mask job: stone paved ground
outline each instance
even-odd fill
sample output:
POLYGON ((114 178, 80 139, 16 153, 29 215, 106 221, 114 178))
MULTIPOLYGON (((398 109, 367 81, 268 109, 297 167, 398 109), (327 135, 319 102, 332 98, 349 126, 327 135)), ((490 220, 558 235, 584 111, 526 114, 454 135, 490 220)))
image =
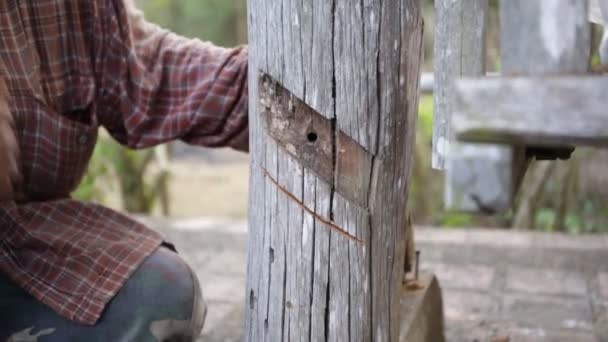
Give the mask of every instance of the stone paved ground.
MULTIPOLYGON (((422 253, 421 268, 432 270, 438 275, 443 291, 447 341, 582 341, 608 341, 608 236, 570 236, 535 233, 476 230, 441 230, 421 227, 417 232, 417 244, 422 253)), ((202 341, 238 341, 242 332, 242 312, 245 290, 246 240, 246 222, 215 219, 193 219, 149 222, 168 236, 198 272, 210 310, 202 341)))

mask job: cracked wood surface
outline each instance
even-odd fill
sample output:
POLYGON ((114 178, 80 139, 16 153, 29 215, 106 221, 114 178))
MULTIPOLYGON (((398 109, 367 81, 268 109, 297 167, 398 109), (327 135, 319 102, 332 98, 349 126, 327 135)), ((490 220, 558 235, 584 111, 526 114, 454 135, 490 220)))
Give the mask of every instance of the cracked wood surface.
POLYGON ((250 84, 251 176, 250 182, 249 245, 245 339, 249 341, 396 341, 399 335, 400 311, 399 301, 405 253, 406 206, 409 174, 413 153, 422 39, 422 19, 418 0, 250 0, 248 5, 250 31, 250 84), (267 133, 259 99, 258 77, 260 72, 267 74, 331 123, 329 150, 331 165, 329 176, 324 178, 303 164, 267 133), (352 166, 342 167, 338 154, 346 144, 337 132, 342 132, 370 154, 370 163, 356 163, 369 180, 366 185, 355 181, 350 190, 359 195, 354 199, 340 190, 340 177, 352 166), (365 243, 359 243, 332 229, 302 207, 312 210, 365 243), (294 202, 282 188, 299 200, 294 202))

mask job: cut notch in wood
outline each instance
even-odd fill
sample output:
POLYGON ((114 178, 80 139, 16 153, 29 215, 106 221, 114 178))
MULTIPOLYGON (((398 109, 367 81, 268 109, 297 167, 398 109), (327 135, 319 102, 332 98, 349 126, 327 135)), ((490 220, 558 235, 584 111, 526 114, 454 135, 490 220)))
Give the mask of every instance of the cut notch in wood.
POLYGON ((280 147, 294 158, 303 166, 315 173, 321 180, 334 187, 335 191, 346 199, 364 209, 368 207, 368 196, 372 165, 372 155, 353 139, 343 132, 335 128, 331 121, 317 112, 282 86, 268 75, 261 72, 259 79, 259 99, 261 107, 261 114, 266 124, 266 132, 277 142, 280 147))

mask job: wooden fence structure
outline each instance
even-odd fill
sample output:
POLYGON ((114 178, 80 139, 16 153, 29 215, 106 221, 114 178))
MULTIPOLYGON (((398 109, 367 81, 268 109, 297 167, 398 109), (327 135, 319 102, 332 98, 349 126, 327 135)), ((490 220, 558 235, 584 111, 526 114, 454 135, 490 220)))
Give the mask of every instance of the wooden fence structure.
MULTIPOLYGON (((405 211, 414 144, 419 89, 423 25, 419 0, 249 0, 251 173, 248 266, 245 341, 442 341, 442 332, 403 335, 402 318, 413 319, 403 307, 405 259, 413 247, 407 240, 409 225, 405 211)), ((502 211, 509 207, 530 156, 565 157, 575 144, 603 146, 608 143, 605 103, 608 91, 606 78, 586 75, 590 43, 587 0, 501 0, 502 75, 485 78, 485 33, 488 9, 488 0, 436 0, 435 88, 434 167, 447 170, 448 190, 446 198, 449 207, 465 210, 502 211)), ((414 319, 417 325, 429 324, 414 319)))
MULTIPOLYGON (((437 19, 435 47, 435 114, 433 144, 433 168, 446 170, 445 202, 447 209, 488 212, 503 212, 512 207, 515 194, 531 159, 567 159, 575 146, 607 147, 608 143, 608 112, 605 105, 608 77, 588 74, 591 49, 590 21, 603 24, 608 16, 608 1, 602 0, 587 1, 547 0, 532 1, 522 0, 500 1, 501 70, 499 75, 487 76, 484 64, 488 0, 453 1, 436 0, 437 19)), ((600 50, 605 63, 608 56, 608 39, 606 37, 600 50)))

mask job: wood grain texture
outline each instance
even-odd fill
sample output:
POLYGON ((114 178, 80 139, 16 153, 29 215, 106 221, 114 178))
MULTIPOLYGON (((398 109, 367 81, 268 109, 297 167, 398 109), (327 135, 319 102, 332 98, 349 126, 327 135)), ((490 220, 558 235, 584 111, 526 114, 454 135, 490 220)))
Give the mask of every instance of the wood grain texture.
POLYGON ((250 0, 248 4, 250 55, 250 124, 251 136, 250 223, 245 340, 250 341, 393 341, 398 339, 400 324, 399 296, 403 271, 407 192, 414 142, 422 45, 422 22, 419 0, 250 0), (291 93, 332 123, 331 141, 334 183, 329 182, 301 163, 265 132, 266 126, 259 101, 258 74, 267 73, 291 93), (350 145, 349 138, 371 155, 371 161, 361 173, 370 175, 360 203, 340 194, 340 175, 349 171, 348 157, 341 161, 340 153, 350 145), (307 207, 364 241, 361 245, 328 228, 277 187, 264 171, 307 207))
POLYGON ((260 75, 259 94, 261 109, 261 114, 266 124, 266 131, 279 145, 282 149, 291 155, 303 166, 312 171, 322 180, 333 187, 336 192, 363 208, 367 207, 368 188, 370 181, 372 155, 349 136, 340 130, 335 128, 332 120, 326 118, 315 111, 267 75, 260 75), (340 145, 339 149, 333 148, 340 145))
POLYGON ((434 52, 434 106, 432 167, 439 170, 446 170, 446 161, 453 139, 451 127, 453 108, 453 92, 455 80, 461 76, 479 76, 485 74, 485 35, 487 20, 488 0, 455 1, 449 0, 435 0, 436 18, 434 52))
POLYGON ((520 77, 485 79, 464 79, 458 82, 457 89, 459 110, 454 125, 455 130, 461 140, 479 142, 491 142, 514 145, 529 145, 554 147, 581 146, 608 147, 608 76, 556 76, 554 77, 520 77))
POLYGON ((486 38, 488 7, 488 0, 460 1, 438 0, 435 4, 438 19, 435 38, 435 73, 436 77, 434 98, 435 102, 433 146, 433 168, 445 169, 444 203, 447 210, 474 212, 501 212, 509 209, 511 202, 511 177, 508 171, 511 161, 511 151, 507 147, 492 145, 471 145, 455 141, 452 130, 452 117, 454 109, 454 83, 462 76, 481 76, 486 74, 485 60, 486 56, 486 38))
MULTIPOLYGON (((587 1, 553 0, 528 1, 522 0, 500 1, 502 75, 535 77, 531 79, 492 79, 464 80, 459 82, 456 91, 457 100, 454 104, 453 126, 459 137, 465 140, 487 143, 504 143, 516 145, 511 151, 512 161, 506 171, 511 173, 512 192, 516 192, 528 166, 526 154, 527 145, 568 147, 567 143, 589 141, 578 132, 567 141, 562 133, 572 127, 564 126, 556 131, 557 126, 565 124, 574 116, 565 107, 567 102, 586 101, 587 94, 575 92, 582 97, 575 99, 572 93, 561 99, 554 98, 560 91, 554 88, 554 79, 548 75, 581 74, 587 71, 590 49, 590 27, 587 21, 587 1), (496 92, 491 99, 486 95, 496 92), (498 129, 498 121, 503 126, 498 129)), ((595 112, 585 111, 593 117, 595 112)))

